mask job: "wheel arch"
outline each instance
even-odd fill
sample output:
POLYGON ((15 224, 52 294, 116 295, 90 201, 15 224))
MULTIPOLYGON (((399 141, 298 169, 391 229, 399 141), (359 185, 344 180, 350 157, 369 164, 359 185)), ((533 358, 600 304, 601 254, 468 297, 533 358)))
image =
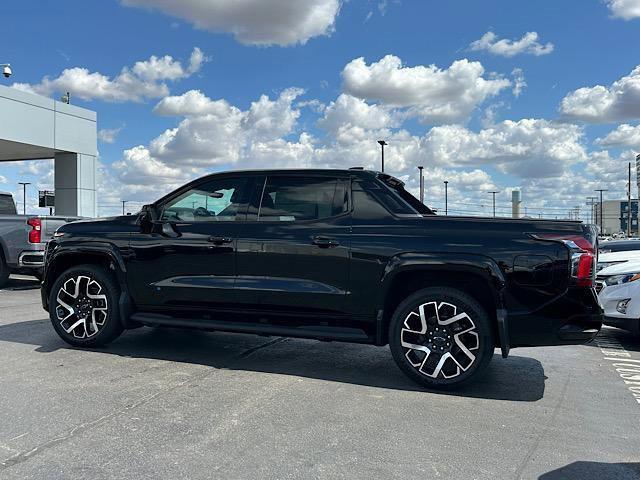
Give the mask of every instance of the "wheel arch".
POLYGON ((56 279, 64 272, 70 268, 83 265, 97 265, 101 266, 114 277, 118 285, 120 293, 118 304, 121 321, 125 327, 129 326, 129 318, 132 312, 132 302, 126 283, 126 265, 120 253, 113 245, 87 245, 79 248, 74 246, 66 247, 60 245, 47 260, 42 287, 42 297, 44 309, 48 311, 48 302, 52 286, 56 279))
POLYGON ((426 287, 449 287, 457 289, 472 296, 486 311, 494 327, 494 340, 496 345, 500 345, 503 357, 508 356, 509 344, 503 293, 506 283, 504 275, 495 261, 482 255, 466 254, 399 254, 388 263, 381 281, 382 294, 379 300, 376 330, 376 344, 383 345, 388 344, 388 331, 391 318, 395 310, 402 300, 413 293, 426 287))

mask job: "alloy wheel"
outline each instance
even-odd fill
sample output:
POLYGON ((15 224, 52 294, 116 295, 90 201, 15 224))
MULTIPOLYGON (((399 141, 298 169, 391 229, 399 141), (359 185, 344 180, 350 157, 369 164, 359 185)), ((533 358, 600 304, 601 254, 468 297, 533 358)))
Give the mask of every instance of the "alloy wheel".
POLYGON ((432 301, 420 305, 413 309, 405 318, 401 332, 401 344, 405 352, 405 357, 418 372, 426 377, 450 379, 458 376, 469 369, 476 360, 476 355, 480 345, 476 325, 465 311, 458 312, 458 307, 450 303, 432 301))
POLYGON ((56 318, 65 332, 79 339, 85 339, 97 335, 107 321, 108 307, 107 298, 103 291, 102 285, 94 279, 85 275, 78 275, 67 280, 58 291, 56 299, 56 318))

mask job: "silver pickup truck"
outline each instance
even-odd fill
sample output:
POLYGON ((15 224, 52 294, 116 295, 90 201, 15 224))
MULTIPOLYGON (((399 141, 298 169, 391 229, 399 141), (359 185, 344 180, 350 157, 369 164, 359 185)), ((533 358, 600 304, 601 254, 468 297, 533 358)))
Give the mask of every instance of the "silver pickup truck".
POLYGON ((0 289, 5 285, 11 273, 22 273, 32 275, 40 278, 43 265, 44 252, 47 241, 51 238, 58 227, 68 222, 75 220, 79 217, 18 215, 11 193, 0 192, 0 289))

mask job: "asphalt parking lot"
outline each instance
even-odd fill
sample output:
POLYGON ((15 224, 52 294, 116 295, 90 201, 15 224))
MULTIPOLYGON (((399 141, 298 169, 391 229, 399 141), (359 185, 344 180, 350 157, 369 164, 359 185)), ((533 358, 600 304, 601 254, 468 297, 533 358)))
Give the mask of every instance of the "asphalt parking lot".
POLYGON ((143 328, 128 332, 107 348, 85 351, 70 348, 57 337, 40 305, 38 285, 27 277, 14 279, 8 288, 0 291, 0 479, 97 479, 132 478, 246 479, 251 478, 430 478, 505 479, 509 478, 558 479, 640 479, 640 404, 620 374, 622 361, 630 368, 640 364, 640 344, 614 328, 603 331, 596 345, 517 349, 507 361, 496 355, 485 376, 471 386, 448 394, 422 391, 401 374, 387 348, 245 335, 143 328))

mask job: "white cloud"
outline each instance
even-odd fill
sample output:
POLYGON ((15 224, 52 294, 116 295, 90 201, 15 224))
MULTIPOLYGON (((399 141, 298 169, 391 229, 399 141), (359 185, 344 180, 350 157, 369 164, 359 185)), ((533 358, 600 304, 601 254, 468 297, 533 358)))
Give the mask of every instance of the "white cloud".
POLYGON ((456 61, 448 68, 443 70, 434 65, 426 66, 404 67, 400 58, 392 55, 387 55, 379 61, 368 65, 362 57, 353 60, 345 66, 342 73, 345 92, 361 99, 378 101, 383 104, 396 107, 409 107, 412 114, 419 116, 425 122, 441 123, 465 120, 478 105, 511 85, 510 80, 500 77, 484 78, 485 69, 480 62, 471 62, 465 59, 456 61))
POLYGON ((368 129, 378 129, 397 126, 397 115, 393 113, 391 109, 383 106, 367 104, 364 100, 357 98, 347 94, 341 94, 335 101, 330 103, 324 111, 324 116, 318 123, 320 127, 332 132, 336 132, 341 128, 347 126, 356 126, 368 129))
POLYGON ((572 164, 586 160, 587 154, 582 142, 583 133, 581 128, 575 125, 556 123, 541 119, 523 119, 518 121, 507 120, 475 133, 462 126, 452 125, 435 127, 423 138, 421 154, 444 166, 463 166, 489 164, 504 172, 524 178, 558 176, 572 164))
POLYGON ((228 114, 232 108, 226 100, 212 100, 205 95, 199 90, 190 90, 179 96, 169 96, 164 98, 155 106, 153 111, 158 115, 171 116, 198 116, 210 114, 219 116, 228 114))
POLYGON ((149 184, 151 180, 155 183, 174 184, 179 185, 188 179, 191 173, 198 174, 197 170, 188 169, 183 166, 169 166, 164 162, 158 160, 152 157, 146 147, 140 145, 123 151, 123 160, 114 163, 113 168, 119 175, 119 179, 126 184, 138 184, 142 185, 149 184))
POLYGON ((100 129, 97 134, 99 140, 105 143, 111 144, 115 143, 117 136, 121 132, 123 127, 117 127, 119 128, 107 129, 100 129))
POLYGON ((7 178, 1 175, 0 176, 0 184, 4 184, 7 183, 7 178))
POLYGON ((292 130, 296 122, 300 115, 300 111, 292 107, 292 103, 296 100, 296 98, 303 94, 304 90, 297 88, 288 88, 283 91, 274 102, 267 95, 262 95, 258 101, 252 103, 249 110, 246 114, 245 123, 247 127, 251 132, 253 136, 259 139, 269 139, 289 134, 292 130))
POLYGON ((188 66, 183 66, 181 62, 168 55, 161 57, 151 56, 148 60, 136 62, 133 67, 124 67, 118 75, 112 78, 99 72, 91 72, 86 68, 77 67, 66 69, 56 78, 44 77, 39 84, 13 83, 13 87, 22 90, 49 96, 57 92, 70 92, 72 99, 76 97, 86 100, 97 99, 110 102, 122 102, 129 101, 140 102, 146 99, 165 97, 169 94, 169 88, 166 81, 175 81, 189 77, 200 69, 206 58, 200 49, 196 47, 191 54, 188 66))
POLYGON ((261 152, 264 158, 265 152, 305 150, 304 143, 310 144, 309 138, 299 144, 284 141, 282 137, 291 134, 301 112, 292 105, 303 90, 295 88, 286 89, 274 100, 264 95, 250 105, 249 110, 243 111, 224 100, 212 100, 199 91, 189 91, 180 96, 167 97, 159 102, 154 109, 156 113, 164 115, 184 116, 177 127, 165 130, 146 146, 140 145, 124 151, 122 160, 114 164, 115 173, 121 181, 130 185, 142 185, 156 182, 178 184, 183 180, 193 178, 216 166, 234 166, 242 157, 243 165, 247 163, 247 151, 261 152))
POLYGON ((560 112, 565 118, 593 123, 600 123, 617 122, 636 119, 640 119, 640 64, 628 75, 616 81, 609 87, 598 85, 591 87, 580 88, 566 95, 560 104, 560 112))
POLYGON ((246 153, 246 158, 242 163, 249 168, 318 168, 319 166, 315 160, 316 152, 313 137, 306 133, 302 133, 295 142, 291 141, 287 141, 281 138, 268 141, 259 141, 251 143, 246 153))
POLYGON ((300 1, 266 0, 244 0, 240 1, 218 0, 122 0, 123 4, 129 6, 155 8, 167 14, 181 18, 200 28, 215 32, 224 32, 233 34, 240 43, 255 45, 281 45, 304 44, 311 38, 332 33, 340 7, 340 0, 308 0, 300 1))
POLYGON ((512 70, 513 82, 513 94, 517 99, 521 95, 522 91, 527 87, 527 83, 525 79, 524 74, 521 68, 516 68, 512 70))
POLYGON ((480 39, 475 41, 470 44, 470 49, 474 51, 486 51, 495 55, 507 57, 512 57, 521 54, 530 54, 536 56, 546 55, 552 53, 554 49, 554 45, 550 42, 543 45, 538 41, 539 37, 537 32, 526 32, 521 39, 517 40, 501 39, 493 32, 489 31, 483 35, 480 39))
POLYGON ((626 20, 630 20, 640 17, 640 0, 606 0, 607 3, 614 17, 619 18, 626 20))
POLYGON ((603 138, 597 138, 596 143, 604 147, 610 148, 613 147, 626 147, 640 150, 640 125, 634 126, 627 124, 622 124, 608 134, 603 138))

